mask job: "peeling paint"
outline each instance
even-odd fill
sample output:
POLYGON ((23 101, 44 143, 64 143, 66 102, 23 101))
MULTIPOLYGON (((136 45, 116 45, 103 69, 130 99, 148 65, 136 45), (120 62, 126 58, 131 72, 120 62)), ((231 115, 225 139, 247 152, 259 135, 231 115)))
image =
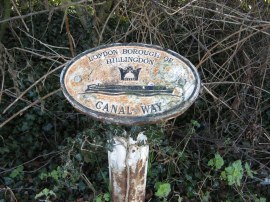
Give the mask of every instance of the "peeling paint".
POLYGON ((117 137, 114 138, 115 142, 114 148, 112 152, 108 151, 110 180, 112 188, 112 197, 114 202, 140 202, 144 201, 145 194, 146 180, 148 161, 149 149, 149 145, 145 144, 141 145, 142 141, 146 143, 147 139, 143 133, 139 133, 136 141, 131 138, 117 137))

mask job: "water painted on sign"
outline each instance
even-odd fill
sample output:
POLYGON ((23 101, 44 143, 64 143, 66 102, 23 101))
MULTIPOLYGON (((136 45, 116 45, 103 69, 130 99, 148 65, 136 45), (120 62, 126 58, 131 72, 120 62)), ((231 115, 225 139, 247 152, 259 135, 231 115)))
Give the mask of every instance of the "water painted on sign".
POLYGON ((63 70, 61 76, 61 83, 63 90, 65 96, 73 105, 77 109, 95 118, 118 124, 123 124, 128 125, 154 123, 176 117, 185 111, 195 100, 198 95, 200 87, 200 80, 196 69, 187 59, 176 53, 170 50, 166 50, 158 46, 143 44, 111 44, 98 47, 87 51, 74 58, 63 70))

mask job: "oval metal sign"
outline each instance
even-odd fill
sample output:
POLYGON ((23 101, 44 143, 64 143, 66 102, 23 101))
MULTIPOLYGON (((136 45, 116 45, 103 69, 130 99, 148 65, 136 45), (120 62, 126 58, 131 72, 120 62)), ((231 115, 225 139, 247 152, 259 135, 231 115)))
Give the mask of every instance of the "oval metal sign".
POLYGON ((61 76, 61 84, 65 96, 73 105, 77 109, 95 118, 113 123, 129 125, 153 123, 171 119, 183 113, 195 100, 199 93, 200 85, 200 81, 197 70, 187 59, 176 53, 170 50, 166 50, 158 46, 137 43, 135 44, 113 44, 101 46, 84 52, 73 59, 63 70, 61 76))

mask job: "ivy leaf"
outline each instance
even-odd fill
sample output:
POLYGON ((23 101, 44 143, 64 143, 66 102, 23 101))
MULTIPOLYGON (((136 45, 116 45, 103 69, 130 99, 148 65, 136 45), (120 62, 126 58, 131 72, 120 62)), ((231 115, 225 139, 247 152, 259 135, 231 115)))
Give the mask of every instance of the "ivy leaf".
POLYGON ((110 201, 110 194, 109 193, 105 193, 103 196, 104 200, 106 201, 110 201))
POLYGON ((102 202, 102 196, 100 194, 95 200, 95 202, 102 202))
POLYGON ((53 191, 48 189, 49 188, 44 188, 41 192, 35 195, 35 199, 45 196, 46 198, 50 196, 56 196, 56 195, 53 191))
POLYGON ((266 202, 266 198, 262 197, 255 199, 255 202, 266 202))
POLYGON ((40 179, 42 180, 47 179, 48 175, 47 173, 42 172, 39 176, 40 179))
MULTIPOLYGON (((35 199, 37 199, 43 197, 44 195, 43 191, 35 195, 35 199)), ((46 187, 45 189, 47 189, 46 187)))
POLYGON ((155 192, 155 196, 159 197, 160 198, 166 198, 169 194, 171 191, 171 185, 168 183, 157 182, 155 185, 155 186, 157 190, 157 192, 155 192))
POLYGON ((10 177, 14 179, 15 177, 20 176, 23 172, 24 167, 21 165, 19 166, 12 171, 9 176, 10 177))
POLYGON ((50 174, 50 178, 51 177, 56 181, 60 180, 59 179, 59 174, 57 170, 53 170, 50 174))

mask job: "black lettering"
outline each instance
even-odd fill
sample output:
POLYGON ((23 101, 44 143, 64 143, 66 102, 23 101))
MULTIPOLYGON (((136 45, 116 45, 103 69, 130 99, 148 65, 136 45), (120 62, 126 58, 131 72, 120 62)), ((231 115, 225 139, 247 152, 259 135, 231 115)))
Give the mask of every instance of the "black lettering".
POLYGON ((109 112, 108 107, 108 103, 103 107, 103 111, 105 111, 109 112))
POLYGON ((103 104, 103 102, 99 101, 96 103, 96 108, 98 109, 102 109, 101 108, 103 104))
POLYGON ((129 62, 142 63, 147 64, 154 65, 154 60, 150 60, 149 58, 143 59, 145 58, 135 57, 120 57, 118 58, 110 58, 106 60, 106 63, 109 64, 116 63, 125 62, 129 62))
POLYGON ((154 56, 155 54, 155 52, 149 52, 149 56, 154 56))
POLYGON ((131 113, 130 108, 131 107, 127 106, 127 114, 132 114, 132 111, 131 113))
POLYGON ((107 64, 109 64, 113 63, 113 59, 115 58, 109 58, 111 59, 107 59, 107 64))
POLYGON ((157 110, 154 105, 153 103, 151 106, 151 113, 156 112, 157 112, 157 110))
POLYGON ((117 113, 117 109, 118 107, 114 105, 112 105, 111 112, 112 113, 117 113))
POLYGON ((94 60, 93 59, 92 57, 88 57, 88 58, 90 62, 94 60))
POLYGON ((150 112, 149 111, 149 104, 148 106, 142 105, 141 108, 144 114, 148 113, 147 114, 150 112))
POLYGON ((134 61, 133 57, 129 57, 127 58, 128 60, 126 61, 130 62, 133 62, 134 61))
POLYGON ((139 62, 137 61, 140 60, 140 58, 133 58, 134 63, 135 62, 139 62))
POLYGON ((110 52, 105 51, 102 53, 105 58, 110 52))
POLYGON ((123 106, 121 106, 118 114, 125 114, 125 111, 123 106))
POLYGON ((161 111, 161 103, 156 103, 157 108, 158 106, 159 111, 161 111))
POLYGON ((144 63, 147 64, 149 60, 148 59, 144 59, 144 63))

